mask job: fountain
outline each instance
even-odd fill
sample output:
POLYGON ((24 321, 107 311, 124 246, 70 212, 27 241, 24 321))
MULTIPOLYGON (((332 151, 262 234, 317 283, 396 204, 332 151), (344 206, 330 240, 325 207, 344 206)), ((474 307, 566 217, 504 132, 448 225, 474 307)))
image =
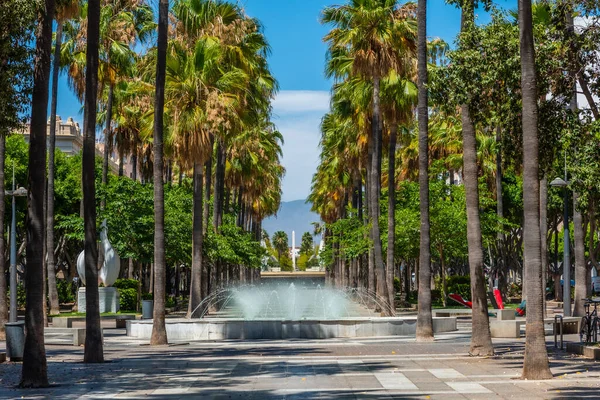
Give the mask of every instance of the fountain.
MULTIPOLYGON (((382 317, 371 309, 376 308, 383 309, 385 303, 374 294, 362 289, 347 288, 343 289, 324 287, 317 282, 298 280, 292 281, 267 282, 254 286, 233 286, 220 289, 208 296, 198 307, 204 310, 201 319, 170 318, 166 320, 167 335, 170 340, 214 340, 237 339, 289 339, 294 338, 317 339, 340 337, 356 337, 414 335, 416 331, 416 316, 400 317, 382 317)), ((127 335, 143 339, 149 339, 151 334, 152 320, 127 321, 127 335)), ((456 331, 456 317, 434 318, 434 333, 456 331)))

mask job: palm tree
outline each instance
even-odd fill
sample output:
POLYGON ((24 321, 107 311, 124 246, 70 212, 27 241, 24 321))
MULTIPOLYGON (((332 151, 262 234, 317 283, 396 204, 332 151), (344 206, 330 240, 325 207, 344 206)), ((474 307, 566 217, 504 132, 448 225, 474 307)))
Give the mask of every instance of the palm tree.
POLYGON ((73 17, 79 13, 79 0, 69 0, 68 2, 62 1, 58 4, 55 17, 57 25, 55 36, 54 63, 52 74, 50 129, 48 140, 48 175, 46 209, 46 239, 47 261, 48 292, 50 303, 50 314, 59 314, 59 301, 56 283, 56 277, 54 247, 55 247, 54 222, 54 188, 55 164, 54 160, 55 152, 56 114, 57 106, 58 80, 61 63, 61 53, 63 34, 63 27, 64 21, 73 17))
POLYGON ((164 211, 163 156, 163 146, 165 87, 167 48, 168 22, 169 4, 168 0, 160 0, 159 7, 159 13, 156 70, 156 85, 154 115, 154 140, 153 144, 154 154, 154 212, 155 222, 154 245, 154 302, 153 325, 150 345, 162 345, 167 344, 167 336, 165 322, 166 265, 165 260, 164 211))
POLYGON ((424 341, 433 340, 433 326, 431 310, 431 261, 430 238, 429 197, 428 150, 429 152, 428 137, 428 95, 426 85, 428 81, 427 60, 427 43, 426 18, 427 4, 426 0, 418 0, 417 20, 418 24, 418 46, 417 50, 418 66, 418 102, 419 158, 419 182, 420 216, 421 221, 420 234, 418 312, 417 325, 417 340, 424 341))
POLYGON ((328 7, 323 11, 321 19, 323 23, 335 26, 324 38, 330 45, 330 58, 339 58, 339 63, 347 65, 346 69, 351 71, 350 75, 359 76, 370 81, 372 85, 372 94, 369 148, 367 175, 369 187, 368 194, 368 207, 371 230, 370 234, 373 245, 374 262, 377 275, 377 293, 385 297, 387 291, 385 269, 383 258, 379 222, 380 209, 379 202, 381 187, 382 128, 380 101, 380 81, 392 69, 403 75, 409 64, 405 55, 410 52, 411 41, 404 38, 412 31, 412 6, 397 7, 396 0, 352 0, 346 5, 328 7))
MULTIPOLYGON (((479 207, 479 201, 477 151, 477 142, 475 129, 468 104, 462 104, 461 113, 463 136, 463 175, 466 197, 467 221, 468 254, 471 284, 472 312, 472 329, 471 344, 469 352, 473 355, 493 355, 494 352, 489 327, 489 320, 487 308, 486 286, 483 268, 483 249, 479 207)), ((464 32, 474 26, 474 2, 464 2, 462 6, 462 16, 461 31, 464 32)))
POLYGON ((88 4, 87 17, 87 47, 85 52, 86 58, 84 115, 84 136, 82 170, 83 201, 85 240, 84 248, 86 283, 86 336, 84 354, 84 363, 100 363, 104 361, 103 352, 102 330, 100 321, 97 265, 98 261, 96 226, 95 170, 95 147, 96 113, 98 86, 99 47, 100 29, 100 0, 89 0, 88 4))
POLYGON ((26 289, 25 342, 23 358, 22 375, 20 385, 24 387, 45 387, 49 385, 47 375, 47 365, 44 342, 44 324, 45 316, 43 312, 43 289, 44 285, 43 274, 43 248, 39 244, 44 241, 44 211, 46 152, 46 130, 48 107, 48 87, 51 63, 52 29, 55 7, 55 0, 47 0, 41 5, 39 21, 36 33, 36 50, 32 99, 28 176, 29 187, 27 230, 27 273, 25 279, 26 289))
POLYGON ((288 237, 286 233, 282 231, 276 231, 273 235, 272 240, 272 244, 278 254, 278 262, 281 263, 281 258, 288 248, 288 237))
POLYGON ((531 0, 519 0, 519 7, 520 49, 521 59, 521 80, 523 113, 523 154, 527 155, 523 161, 523 186, 529 189, 523 192, 524 218, 524 264, 526 269, 527 303, 526 330, 527 330, 523 370, 523 379, 549 379, 553 377, 550 370, 545 340, 543 313, 543 297, 541 261, 540 211, 539 196, 540 191, 539 182, 539 150, 538 133, 537 86, 533 37, 532 9, 531 0))

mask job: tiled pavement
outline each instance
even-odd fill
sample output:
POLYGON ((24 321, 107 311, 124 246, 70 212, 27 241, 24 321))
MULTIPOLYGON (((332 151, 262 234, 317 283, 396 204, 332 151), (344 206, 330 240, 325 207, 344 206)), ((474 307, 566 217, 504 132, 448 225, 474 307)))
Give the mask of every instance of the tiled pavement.
POLYGON ((490 358, 471 358, 465 355, 468 348, 469 336, 464 332, 439 336, 435 343, 416 343, 412 338, 346 339, 311 341, 306 340, 202 343, 179 343, 169 346, 154 348, 124 337, 119 330, 105 330, 107 363, 98 365, 82 365, 82 349, 65 346, 48 346, 49 374, 53 387, 42 390, 20 390, 15 388, 20 372, 20 364, 0 363, 0 399, 19 398, 154 398, 244 399, 347 398, 387 399, 392 398, 468 399, 507 398, 529 399, 542 398, 600 398, 600 364, 571 356, 559 351, 551 353, 551 364, 555 379, 547 381, 526 381, 518 379, 522 365, 523 341, 494 341, 498 356, 490 358))

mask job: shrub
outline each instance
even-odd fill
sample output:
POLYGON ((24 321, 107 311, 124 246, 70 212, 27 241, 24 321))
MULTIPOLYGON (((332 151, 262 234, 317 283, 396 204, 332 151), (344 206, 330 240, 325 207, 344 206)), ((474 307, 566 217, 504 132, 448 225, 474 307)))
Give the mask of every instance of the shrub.
POLYGON ((401 283, 399 278, 398 277, 394 277, 394 281, 393 284, 395 293, 397 293, 401 292, 401 283))
POLYGON ((75 303, 75 294, 77 289, 76 285, 71 282, 64 280, 57 279, 56 283, 59 300, 59 303, 63 304, 68 303, 75 303))
POLYGON ((174 296, 167 296, 165 300, 165 308, 171 308, 175 307, 176 303, 175 298, 174 296))
POLYGON ((284 255, 281 257, 280 264, 281 271, 293 271, 293 267, 291 258, 286 255, 284 255))
POLYGON ((457 294, 468 300, 471 300, 470 275, 461 276, 457 275, 453 275, 446 278, 448 294, 457 294))
POLYGON ((297 259, 297 264, 298 270, 302 271, 306 271, 307 266, 309 257, 307 254, 301 254, 297 259))
POLYGON ((113 285, 113 287, 117 288, 118 289, 133 289, 138 290, 139 286, 139 281, 138 281, 134 279, 117 279, 113 285))
POLYGON ((153 293, 144 293, 141 295, 142 299, 143 300, 153 300, 153 293))
POLYGON ((125 288, 123 289, 118 289, 119 295, 119 300, 120 310, 125 311, 135 311, 138 307, 137 308, 138 302, 138 294, 137 289, 129 288, 125 288))

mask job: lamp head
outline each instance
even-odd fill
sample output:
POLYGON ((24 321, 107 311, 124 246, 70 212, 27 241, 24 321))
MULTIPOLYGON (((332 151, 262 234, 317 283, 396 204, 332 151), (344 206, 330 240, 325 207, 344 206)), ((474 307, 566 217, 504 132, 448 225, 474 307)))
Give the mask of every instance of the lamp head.
POLYGON ((564 187, 568 186, 568 182, 564 180, 561 178, 556 178, 550 182, 550 185, 554 187, 564 187))

